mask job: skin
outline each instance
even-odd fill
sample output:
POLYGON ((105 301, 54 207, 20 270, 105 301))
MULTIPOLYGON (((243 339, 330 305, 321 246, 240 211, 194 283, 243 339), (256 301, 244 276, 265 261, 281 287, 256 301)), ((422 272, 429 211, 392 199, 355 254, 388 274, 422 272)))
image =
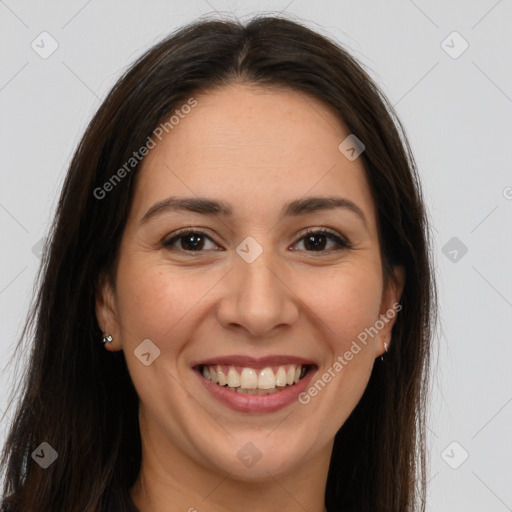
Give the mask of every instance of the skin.
POLYGON ((139 395, 143 461, 139 478, 129 493, 141 512, 174 510, 221 511, 234 510, 325 511, 324 494, 334 436, 359 401, 370 378, 374 360, 384 352, 384 342, 390 344, 393 318, 306 406, 296 402, 274 413, 256 414, 236 412, 213 399, 192 370, 190 361, 231 354, 259 356, 285 354, 313 359, 321 376, 361 333, 400 300, 405 278, 402 268, 396 268, 394 278, 384 287, 375 209, 361 158, 350 162, 337 148, 350 133, 332 111, 320 101, 288 89, 263 89, 238 83, 195 96, 199 104, 147 155, 137 176, 134 199, 120 248, 115 287, 104 280, 95 304, 99 324, 114 340, 107 350, 124 350, 130 374, 139 395), (141 225, 141 219, 152 205, 169 196, 204 197, 230 202, 233 217, 219 217, 190 212, 168 211, 141 225), (366 216, 367 225, 354 213, 341 207, 282 219, 279 214, 284 203, 302 197, 339 195, 356 203, 366 216), (329 237, 323 250, 312 250, 303 239, 305 229, 329 227, 351 242, 353 249, 339 248, 329 237), (201 228, 208 236, 199 252, 182 248, 191 238, 180 239, 167 249, 162 243, 183 227, 201 228), (250 265, 236 253, 237 246, 250 235, 262 246, 263 253, 250 265), (149 339, 160 349, 160 356, 146 367, 133 353, 144 339, 149 339), (263 455, 250 469, 240 462, 236 452, 250 441, 263 455))

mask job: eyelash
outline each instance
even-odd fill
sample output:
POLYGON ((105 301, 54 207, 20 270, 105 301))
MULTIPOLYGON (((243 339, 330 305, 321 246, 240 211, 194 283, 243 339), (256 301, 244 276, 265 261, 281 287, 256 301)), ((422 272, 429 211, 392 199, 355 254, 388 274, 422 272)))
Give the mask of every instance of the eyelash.
MULTIPOLYGON (((308 228, 301 236, 296 243, 300 242, 312 235, 322 235, 334 241, 338 246, 337 248, 319 251, 305 251, 308 252, 329 253, 333 251, 344 250, 349 250, 353 248, 350 242, 346 239, 340 236, 337 232, 327 228, 322 228, 318 229, 312 228, 308 228)), ((185 228, 175 233, 168 239, 164 241, 162 245, 169 250, 176 249, 171 246, 180 239, 192 234, 201 235, 215 243, 208 234, 200 229, 195 229, 185 228)), ((195 251, 182 249, 178 249, 187 253, 200 253, 205 251, 203 250, 195 251)))

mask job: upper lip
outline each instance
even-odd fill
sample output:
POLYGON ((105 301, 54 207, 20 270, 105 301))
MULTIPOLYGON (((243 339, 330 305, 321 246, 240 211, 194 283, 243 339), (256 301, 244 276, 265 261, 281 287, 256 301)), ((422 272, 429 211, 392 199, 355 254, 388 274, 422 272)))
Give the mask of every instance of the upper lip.
POLYGON ((277 366, 285 364, 316 365, 312 360, 300 357, 288 355, 274 355, 257 358, 246 355, 228 355, 224 356, 218 356, 207 359, 196 361, 191 363, 191 367, 213 365, 217 364, 224 365, 229 365, 247 367, 257 369, 273 366, 277 366))

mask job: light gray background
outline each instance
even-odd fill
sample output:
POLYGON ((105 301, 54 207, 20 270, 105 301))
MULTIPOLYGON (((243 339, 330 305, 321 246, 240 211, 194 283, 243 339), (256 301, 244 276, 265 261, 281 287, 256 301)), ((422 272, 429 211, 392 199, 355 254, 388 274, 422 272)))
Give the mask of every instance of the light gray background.
MULTIPOLYGON (((512 198, 512 0, 434 1, 419 0, 371 1, 325 1, 286 0, 241 2, 220 0, 174 1, 68 1, 39 3, 19 0, 0 0, 0 116, 1 172, 0 205, 1 244, 0 303, 1 340, 0 413, 4 411, 14 376, 9 360, 21 330, 38 267, 37 244, 45 235, 70 158, 88 121, 118 77, 138 55, 175 28, 205 13, 230 11, 243 19, 249 13, 284 10, 341 42, 366 66, 391 100, 405 126, 418 163, 435 235, 435 259, 439 283, 442 325, 435 343, 440 357, 433 382, 430 434, 430 512, 512 511, 512 391, 511 364, 512 274, 511 270, 512 198), (30 46, 43 30, 49 32, 59 45, 55 53, 43 60, 30 46), (452 58, 440 44, 455 30, 470 46, 457 58, 452 58), (442 249, 455 236, 459 245, 442 249), (461 243, 468 249, 462 256, 461 243), (461 464, 466 451, 470 456, 461 464)), ((444 45, 453 54, 459 52, 464 42, 451 35, 444 45)), ((0 436, 5 436, 7 421, 2 422, 0 436)))

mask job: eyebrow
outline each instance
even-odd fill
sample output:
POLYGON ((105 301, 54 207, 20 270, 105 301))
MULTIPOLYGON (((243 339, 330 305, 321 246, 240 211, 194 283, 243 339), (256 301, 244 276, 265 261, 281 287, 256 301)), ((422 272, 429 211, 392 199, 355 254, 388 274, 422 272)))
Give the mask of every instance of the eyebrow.
MULTIPOLYGON (((233 213, 233 207, 228 203, 203 197, 191 197, 193 198, 171 196, 160 201, 151 206, 141 219, 140 223, 143 224, 147 222, 151 219, 169 211, 186 211, 218 217, 230 217, 233 213)), ((356 214, 363 222, 367 230, 368 228, 367 220, 361 208, 356 204, 350 200, 339 196, 320 196, 316 197, 308 197, 295 200, 289 202, 284 205, 281 212, 281 216, 286 217, 294 217, 306 214, 311 213, 339 208, 343 208, 356 214)))

